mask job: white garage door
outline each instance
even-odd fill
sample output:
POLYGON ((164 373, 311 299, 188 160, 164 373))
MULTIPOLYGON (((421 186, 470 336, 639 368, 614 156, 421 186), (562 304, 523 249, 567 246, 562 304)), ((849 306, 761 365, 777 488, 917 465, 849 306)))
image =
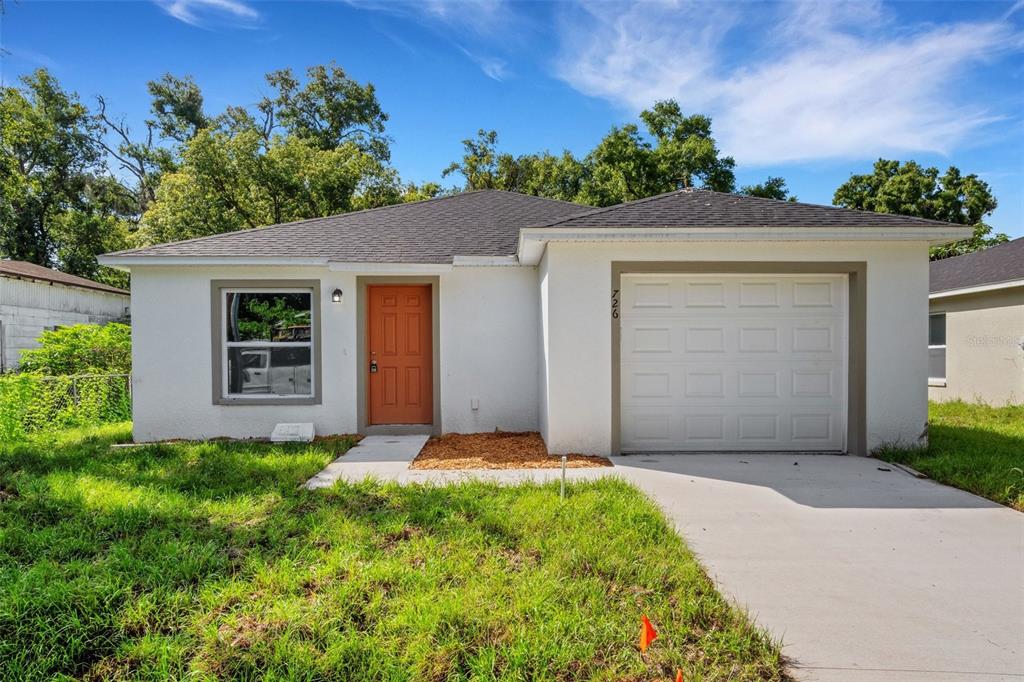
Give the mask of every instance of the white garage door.
POLYGON ((664 451, 844 451, 846 446, 847 344, 847 279, 845 275, 701 275, 622 275, 620 300, 621 340, 621 449, 625 452, 664 451))

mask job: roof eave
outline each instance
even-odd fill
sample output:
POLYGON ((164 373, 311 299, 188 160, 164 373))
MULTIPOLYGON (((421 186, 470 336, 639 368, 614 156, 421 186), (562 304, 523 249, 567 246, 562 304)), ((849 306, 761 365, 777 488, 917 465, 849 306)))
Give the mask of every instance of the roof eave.
POLYGON ((929 293, 929 299, 940 299, 950 297, 981 293, 1019 287, 1024 287, 1024 278, 1011 279, 1001 282, 981 284, 937 291, 929 293))
POLYGON ((760 227, 704 227, 614 228, 598 227, 565 229, 538 227, 520 229, 517 253, 521 262, 527 266, 539 263, 548 242, 632 242, 655 241, 659 242, 690 241, 925 241, 931 246, 937 246, 961 240, 974 234, 971 227, 952 225, 920 227, 798 227, 794 228, 760 227))

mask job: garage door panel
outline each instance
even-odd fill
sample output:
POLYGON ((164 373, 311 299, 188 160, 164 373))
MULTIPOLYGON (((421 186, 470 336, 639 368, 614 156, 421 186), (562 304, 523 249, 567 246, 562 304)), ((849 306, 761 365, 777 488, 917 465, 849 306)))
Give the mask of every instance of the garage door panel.
POLYGON ((620 320, 621 380, 620 386, 622 448, 626 451, 717 450, 842 450, 845 446, 846 356, 846 279, 840 276, 741 276, 675 275, 667 276, 623 276, 623 308, 620 320))

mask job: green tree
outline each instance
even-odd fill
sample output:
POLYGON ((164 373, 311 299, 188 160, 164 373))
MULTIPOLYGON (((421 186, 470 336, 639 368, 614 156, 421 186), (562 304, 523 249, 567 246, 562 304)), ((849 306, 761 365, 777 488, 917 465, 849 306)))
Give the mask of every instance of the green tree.
POLYGON ((651 109, 641 112, 640 117, 658 144, 653 152, 663 183, 692 188, 699 181, 701 187, 722 192, 731 192, 735 189, 734 160, 731 156, 722 157, 711 132, 711 118, 699 114, 687 116, 683 114, 679 105, 675 100, 658 101, 651 109))
POLYGON ((739 193, 743 195, 784 201, 797 202, 797 197, 789 194, 789 190, 786 186, 786 181, 781 177, 769 176, 765 182, 754 185, 748 185, 741 187, 739 193))
POLYGON ((96 142, 96 124, 75 94, 66 92, 44 68, 20 79, 23 88, 3 87, 0 91, 0 254, 9 258, 28 261, 47 266, 53 265, 57 249, 54 232, 54 222, 63 212, 86 209, 87 199, 84 193, 87 177, 98 170, 102 154, 96 142))
POLYGON ((266 75, 267 84, 276 92, 273 97, 264 98, 258 108, 265 114, 268 134, 278 123, 290 134, 312 142, 320 149, 329 150, 351 143, 384 163, 390 158, 389 141, 383 134, 388 117, 379 105, 373 84, 362 85, 347 76, 342 68, 332 63, 307 68, 306 83, 302 86, 290 68, 276 71, 266 75))
POLYGON ((461 160, 453 162, 442 171, 442 178, 457 173, 463 176, 466 190, 495 189, 572 201, 579 194, 585 174, 585 167, 568 150, 558 157, 547 152, 517 156, 497 150, 498 132, 480 129, 475 138, 462 140, 464 152, 461 160))
POLYGON ((401 200, 401 187, 395 172, 351 141, 325 151, 308 141, 292 136, 273 135, 268 141, 255 129, 231 133, 204 129, 186 145, 179 170, 164 176, 153 204, 145 215, 136 239, 138 244, 149 244, 197 237, 396 203, 401 200))
POLYGON ((165 89, 157 89, 167 101, 189 104, 163 109, 172 120, 157 118, 155 125, 167 135, 185 140, 177 146, 174 170, 162 174, 153 201, 145 213, 135 241, 141 245, 184 239, 380 206, 403 201, 410 190, 402 187, 397 174, 388 164, 388 140, 383 133, 387 118, 377 102, 373 86, 356 83, 334 64, 309 68, 306 84, 300 83, 289 69, 267 74, 267 82, 274 93, 260 101, 252 110, 234 105, 212 119, 202 112, 202 95, 188 80, 164 78, 165 89))
POLYGON ((951 166, 941 176, 937 167, 925 168, 913 161, 902 163, 896 160, 879 159, 875 163, 871 173, 852 176, 836 190, 833 200, 835 205, 862 210, 913 216, 972 226, 975 232, 970 238, 945 246, 933 248, 930 255, 933 260, 972 252, 1009 240, 1005 234, 995 233, 983 220, 998 207, 989 185, 973 174, 964 176, 958 168, 951 166))
POLYGON ((456 173, 463 175, 465 189, 502 189, 598 206, 605 206, 647 197, 682 187, 699 187, 728 192, 735 188, 734 159, 721 156, 711 133, 711 119, 701 115, 685 116, 676 101, 657 102, 652 108, 641 113, 640 117, 646 128, 646 136, 635 123, 613 128, 582 160, 567 151, 558 156, 547 152, 516 156, 497 151, 497 131, 478 130, 477 136, 463 141, 464 152, 461 159, 452 163, 442 171, 444 177, 456 173))

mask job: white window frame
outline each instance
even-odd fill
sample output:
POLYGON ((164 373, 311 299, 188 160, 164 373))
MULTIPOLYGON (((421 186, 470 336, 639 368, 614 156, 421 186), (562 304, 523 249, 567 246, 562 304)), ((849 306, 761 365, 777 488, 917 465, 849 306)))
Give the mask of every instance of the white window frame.
MULTIPOLYGON (((930 361, 929 364, 929 371, 928 386, 945 387, 947 383, 946 355, 948 352, 947 348, 948 338, 947 343, 939 344, 931 344, 929 339, 928 350, 942 349, 944 352, 944 376, 940 377, 934 377, 930 376, 930 361)), ((929 336, 930 338, 931 318, 941 316, 943 319, 943 335, 945 338, 947 331, 947 316, 946 312, 929 313, 929 336)))
MULTIPOLYGON (((315 311, 317 293, 313 287, 220 287, 219 292, 220 299, 221 379, 221 398, 228 401, 243 400, 270 400, 279 401, 284 400, 309 401, 317 396, 317 355, 315 345, 318 339, 317 318, 315 311), (227 323, 229 314, 227 298, 229 294, 258 293, 273 294, 304 293, 310 296, 310 340, 285 342, 227 341, 228 335, 227 323), (292 348, 308 347, 310 351, 310 392, 306 394, 246 394, 229 392, 229 375, 228 354, 229 348, 251 348, 255 349, 292 348)), ((271 364, 268 360, 268 375, 271 364)))

